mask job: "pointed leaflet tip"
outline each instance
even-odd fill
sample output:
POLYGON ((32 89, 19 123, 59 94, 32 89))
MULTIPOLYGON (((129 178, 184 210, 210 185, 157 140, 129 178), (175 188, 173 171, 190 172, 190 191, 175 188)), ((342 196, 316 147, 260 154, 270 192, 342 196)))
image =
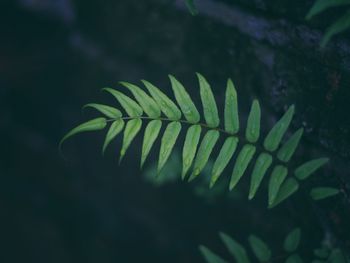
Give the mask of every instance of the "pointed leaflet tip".
POLYGON ((141 119, 132 119, 127 122, 124 133, 123 140, 122 148, 120 154, 120 158, 119 163, 121 162, 127 150, 134 139, 141 129, 142 123, 141 119))
POLYGON ((270 209, 276 206, 285 200, 289 197, 299 189, 299 184, 297 180, 295 178, 291 177, 289 178, 287 178, 282 185, 273 204, 269 205, 268 208, 270 209))
POLYGON ((120 154, 119 160, 118 161, 118 165, 120 165, 123 159, 125 154, 120 154))
POLYGON ((194 164, 194 171, 191 176, 191 177, 195 177, 199 175, 208 162, 210 156, 217 141, 218 141, 220 134, 217 130, 209 130, 205 135, 200 145, 194 164))
POLYGON ((278 159, 283 162, 289 162, 294 153, 296 149, 299 144, 301 138, 303 134, 304 129, 302 128, 300 128, 282 145, 278 151, 277 156, 278 159))
POLYGON ((106 135, 102 150, 102 155, 104 156, 106 149, 112 140, 121 132, 124 127, 124 121, 123 119, 119 119, 115 121, 111 124, 111 125, 106 135))
POLYGON ((175 122, 170 122, 167 126, 164 132, 163 136, 161 140, 161 144, 158 161, 157 171, 160 172, 164 166, 168 159, 173 149, 182 127, 180 122, 174 121, 175 122))
POLYGON ((138 117, 142 115, 143 113, 143 111, 139 104, 135 102, 135 101, 119 91, 114 89, 109 88, 105 88, 102 90, 105 90, 111 94, 119 103, 124 109, 130 117, 138 117))
POLYGON ((198 78, 200 89, 200 95, 202 103, 205 121, 210 128, 214 128, 219 126, 220 121, 218 113, 218 111, 215 99, 211 88, 209 83, 207 81, 201 74, 197 73, 196 73, 198 78))
POLYGON ((268 202, 269 206, 273 204, 275 201, 282 185, 288 173, 288 171, 286 167, 281 165, 277 165, 273 170, 269 181, 268 192, 268 202))
POLYGON ((259 260, 259 262, 269 262, 271 257, 271 251, 270 249, 265 242, 258 237, 254 235, 250 235, 248 238, 249 243, 252 249, 254 254, 259 260))
POLYGON ((291 253, 297 250, 297 249, 299 245, 301 236, 301 232, 300 228, 295 228, 288 234, 284 241, 283 245, 284 251, 291 253))
POLYGON ((236 262, 241 263, 250 263, 247 253, 245 249, 242 245, 232 238, 226 234, 222 232, 219 233, 220 239, 221 239, 232 256, 235 258, 236 262))
POLYGON ((122 113, 117 109, 113 107, 106 105, 95 103, 90 103, 83 106, 82 109, 83 110, 89 107, 92 108, 93 108, 105 115, 105 116, 110 118, 113 119, 121 118, 122 117, 122 113))
POLYGON ((329 158, 319 158, 307 162, 301 165, 294 171, 294 175, 300 180, 304 180, 306 179, 318 169, 329 161, 329 158))
POLYGON ((340 193, 339 189, 330 187, 314 187, 310 192, 310 197, 311 195, 312 199, 317 201, 318 200, 324 199, 338 194, 340 193))
POLYGON ((69 131, 62 139, 59 144, 59 151, 61 151, 62 146, 63 142, 67 140, 69 138, 79 133, 91 131, 94 131, 101 130, 105 128, 107 124, 107 122, 105 118, 99 117, 101 118, 96 118, 81 124, 69 131))
POLYGON ((275 124, 266 137, 264 141, 264 148, 268 151, 272 152, 276 150, 278 148, 281 141, 290 124, 294 114, 295 108, 292 104, 277 123, 275 124))
POLYGON ((238 142, 238 138, 233 136, 231 136, 226 139, 214 164, 212 169, 211 176, 210 184, 214 186, 215 183, 219 178, 231 159, 236 149, 238 142))
POLYGON ((224 125, 225 131, 230 132, 228 133, 234 134, 238 132, 239 130, 239 121, 238 110, 237 93, 233 83, 231 79, 228 79, 227 84, 225 96, 224 118, 224 125))
POLYGON ((260 127, 261 111, 259 101, 255 98, 251 106, 250 112, 248 117, 246 131, 245 135, 247 140, 251 143, 255 143, 259 138, 260 134, 260 127))
POLYGON ((206 262, 211 263, 227 263, 227 261, 223 259, 219 256, 206 247, 200 244, 199 249, 203 257, 205 258, 206 262))
POLYGON ((169 76, 169 77, 171 84, 172 89, 177 102, 181 109, 184 116, 185 116, 186 120, 190 122, 191 123, 197 123, 200 119, 200 115, 190 96, 183 86, 174 76, 170 75, 169 76))
POLYGON ((200 170, 199 169, 195 169, 192 173, 188 180, 188 182, 190 182, 194 180, 200 173, 200 170))
POLYGON ((259 188, 268 168, 269 168, 272 163, 273 159, 271 155, 267 153, 261 153, 257 159, 255 163, 251 177, 251 180, 249 194, 248 198, 249 200, 253 199, 258 189, 259 188))
POLYGON ((137 86, 131 83, 125 82, 118 82, 122 85, 128 89, 133 95, 136 100, 147 115, 152 118, 159 118, 161 113, 158 104, 143 90, 137 86))
POLYGON ((235 166, 234 166, 229 186, 229 190, 232 190, 237 184, 243 175, 247 168, 255 153, 256 149, 256 147, 252 145, 248 144, 246 144, 241 150, 236 160, 235 166))
POLYGON ((182 170, 182 178, 184 179, 193 162, 197 149, 201 133, 201 126, 199 125, 193 125, 188 128, 188 130, 185 139, 182 155, 182 161, 183 165, 182 170))
POLYGON ((173 101, 158 88, 156 86, 145 80, 142 80, 142 82, 155 101, 158 105, 161 110, 164 114, 168 118, 172 120, 179 120, 181 117, 181 112, 180 110, 173 101))
POLYGON ((158 136, 162 125, 162 122, 159 120, 153 120, 149 122, 145 130, 144 134, 144 138, 142 147, 141 162, 141 168, 142 168, 144 163, 146 160, 154 144, 154 143, 158 136))

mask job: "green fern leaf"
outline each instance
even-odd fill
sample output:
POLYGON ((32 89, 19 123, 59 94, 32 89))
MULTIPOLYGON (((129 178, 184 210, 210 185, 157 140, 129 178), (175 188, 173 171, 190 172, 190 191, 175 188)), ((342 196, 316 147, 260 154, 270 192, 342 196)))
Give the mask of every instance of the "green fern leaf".
POLYGON ((279 165, 277 165, 273 170, 270 178, 268 192, 268 204, 271 205, 275 202, 276 198, 281 186, 285 179, 288 173, 288 171, 286 167, 279 165))
POLYGON ((307 162, 301 165, 294 171, 294 175, 300 180, 304 180, 306 179, 318 169, 329 161, 329 159, 327 158, 319 158, 307 162))
POLYGON ((159 134, 162 124, 163 123, 159 120, 152 120, 147 126, 145 130, 143 144, 142 149, 141 162, 140 167, 142 168, 148 156, 153 145, 159 134))
POLYGON ((267 169, 271 166, 273 159, 271 155, 266 153, 261 153, 257 159, 252 173, 249 194, 249 200, 253 199, 261 183, 263 178, 266 173, 267 169))
POLYGON ((81 124, 78 126, 74 128, 66 134, 60 142, 59 145, 59 147, 60 149, 63 143, 63 142, 74 135, 84 132, 95 131, 101 130, 105 128, 107 124, 106 120, 107 119, 99 117, 101 118, 96 118, 94 119, 81 124))
MULTIPOLYGON (((112 122, 105 139, 102 149, 103 153, 112 140, 124 129, 125 121, 127 121, 123 137, 123 143, 120 155, 120 162, 130 145, 141 129, 142 121, 149 122, 145 130, 140 164, 141 169, 147 159, 164 122, 169 122, 162 137, 157 169, 159 173, 168 160, 182 128, 182 123, 189 125, 182 152, 182 171, 181 176, 183 180, 193 165, 193 169, 188 181, 195 179, 201 172, 208 162, 214 148, 221 134, 225 136, 225 140, 214 163, 210 183, 212 188, 232 159, 237 147, 241 148, 235 161, 228 188, 232 190, 237 184, 248 168, 254 157, 256 150, 261 148, 258 144, 260 133, 261 109, 258 101, 254 99, 249 113, 245 133, 246 140, 250 143, 238 144, 238 139, 242 134, 236 137, 231 136, 240 130, 237 93, 233 83, 229 78, 226 85, 223 128, 219 127, 220 123, 217 106, 211 87, 205 78, 197 72, 205 123, 199 123, 201 117, 194 103, 182 84, 174 76, 169 75, 171 84, 177 104, 150 82, 143 80, 144 90, 133 84, 126 82, 119 82, 133 94, 134 100, 116 90, 109 88, 103 89, 115 97, 126 113, 124 117, 118 109, 103 104, 91 103, 85 106, 93 108, 109 118, 107 122, 112 122), (202 127, 208 130, 201 139, 202 127), (183 114, 184 119, 180 119, 183 114)), ((279 165, 273 169, 269 184, 269 207, 273 207, 288 197, 298 189, 298 183, 293 179, 284 180, 287 174, 287 168, 279 165)), ((266 136, 263 144, 266 150, 271 151, 277 150, 284 135, 290 124, 294 111, 294 106, 292 105, 266 136)), ((274 161, 272 155, 260 151, 257 159, 254 164, 250 183, 249 200, 255 196, 267 171, 274 161)), ((304 129, 299 129, 282 145, 277 153, 277 159, 287 164, 294 153, 302 135, 304 129)), ((304 180, 326 162, 328 158, 320 158, 303 164, 296 169, 294 174, 297 179, 304 180)), ((106 118, 98 118, 80 125, 72 130, 63 138, 61 142, 77 133, 103 129, 107 123, 106 118)))
POLYGON ((295 151, 303 134, 304 129, 302 128, 300 128, 287 140, 279 150, 277 154, 277 158, 282 161, 285 162, 289 162, 295 151))
POLYGON ((280 144, 281 140, 289 126, 291 121, 294 114, 294 105, 292 105, 283 116, 274 126, 271 130, 266 137, 264 141, 264 145, 265 149, 272 152, 276 150, 280 144))
POLYGON ((246 138, 250 143, 254 143, 259 139, 260 133, 260 124, 261 114, 260 105, 258 101, 259 100, 254 100, 252 104, 250 112, 248 118, 246 132, 246 138))
POLYGON ((159 174, 169 157, 173 149, 179 134, 181 130, 181 123, 179 122, 175 121, 168 124, 164 132, 161 142, 161 146, 159 154, 159 159, 158 163, 157 172, 159 174))
POLYGON ((177 101, 181 109, 183 114, 187 120, 191 123, 198 123, 200 119, 200 116, 198 111, 195 105, 187 92, 183 86, 174 76, 170 75, 169 76, 174 94, 177 101))
POLYGON ((295 228, 289 233, 284 241, 284 245, 283 246, 285 251, 290 253, 294 252, 298 248, 300 241, 301 236, 301 232, 300 228, 295 228))
POLYGON ((244 145, 237 158, 232 174, 229 186, 229 189, 232 190, 236 185, 246 170, 250 162, 251 161, 256 150, 256 147, 252 145, 248 144, 244 145))
POLYGON ((188 171, 191 166, 195 156, 199 141, 201 132, 201 126, 199 125, 193 125, 188 129, 185 140, 183 150, 182 156, 183 160, 183 164, 182 175, 181 174, 182 179, 184 179, 188 171))
POLYGON ((215 162, 213 166, 211 179, 210 182, 210 188, 214 186, 215 183, 231 159, 236 149, 238 143, 238 139, 237 137, 233 137, 231 136, 226 139, 215 162))
POLYGON ((86 104, 84 107, 83 105, 83 109, 88 108, 93 108, 97 110, 103 114, 107 117, 112 118, 118 118, 122 117, 122 113, 117 109, 107 105, 99 104, 95 103, 89 103, 91 104, 86 104))
POLYGON ((227 84, 225 99, 224 117, 225 123, 225 130, 230 133, 234 134, 238 132, 239 130, 239 121, 238 110, 237 93, 233 83, 231 79, 228 79, 227 84))
POLYGON ((189 181, 191 181, 197 177, 205 166, 206 165, 214 147, 219 138, 219 132, 215 130, 209 130, 205 135, 200 145, 196 158, 195 158, 193 171, 189 179, 189 181))
POLYGON ((269 205, 269 208, 272 208, 276 206, 283 201, 289 197, 299 189, 299 184, 297 180, 293 178, 287 178, 281 186, 276 198, 273 204, 269 205))
POLYGON ((306 19, 310 19, 314 16, 322 12, 331 7, 341 6, 350 4, 350 0, 317 0, 312 7, 308 13, 306 17, 306 19))
POLYGON ((123 130, 124 126, 124 120, 120 119, 118 119, 112 123, 106 135, 102 150, 102 151, 103 156, 106 150, 106 149, 112 140, 123 130))
POLYGON ((155 118, 159 118, 161 113, 159 107, 155 101, 145 92, 137 86, 133 84, 126 82, 118 82, 122 85, 129 89, 131 93, 132 93, 136 100, 142 108, 145 113, 150 117, 155 118))
POLYGON ((200 94, 202 102, 204 114, 204 117, 207 124, 210 128, 213 128, 218 127, 220 122, 217 107, 213 93, 208 82, 207 81, 201 74, 197 73, 198 81, 199 79, 200 90, 200 94))
POLYGON ((233 256, 237 262, 238 263, 250 263, 250 261, 249 259, 246 251, 245 248, 236 241, 226 234, 224 233, 220 233, 220 237, 223 242, 228 250, 233 256))
POLYGON ((254 254, 260 262, 267 262, 270 260, 271 256, 271 251, 265 242, 260 239, 259 237, 252 235, 251 234, 248 238, 248 240, 254 254))
POLYGON ((340 190, 335 188, 329 187, 315 187, 314 189, 313 187, 310 193, 310 197, 311 196, 313 200, 319 200, 323 199, 339 194, 340 190))
POLYGON ((226 261, 214 253, 206 247, 202 245, 199 248, 201 253, 208 263, 227 263, 227 261, 226 261))
POLYGON ((320 45, 321 47, 325 47, 329 41, 333 36, 342 32, 349 28, 350 28, 350 10, 349 10, 335 22, 330 26, 327 29, 324 36, 323 37, 320 45))
POLYGON ((128 121, 125 128, 123 139, 122 150, 121 148, 120 154, 119 163, 121 162, 125 155, 125 154, 131 143, 139 132, 141 128, 142 124, 142 123, 141 119, 133 119, 129 121, 128 121))
POLYGON ((299 255, 297 254, 293 254, 287 258, 286 263, 303 263, 303 261, 299 255))
POLYGON ((149 82, 145 80, 141 80, 158 105, 163 113, 171 120, 179 120, 181 117, 181 112, 179 109, 172 100, 170 100, 168 96, 167 96, 155 86, 149 82))
POLYGON ((143 111, 141 107, 133 100, 128 97, 122 93, 118 91, 111 88, 104 88, 103 90, 108 92, 114 96, 125 110, 130 117, 138 117, 142 115, 143 113, 143 111))

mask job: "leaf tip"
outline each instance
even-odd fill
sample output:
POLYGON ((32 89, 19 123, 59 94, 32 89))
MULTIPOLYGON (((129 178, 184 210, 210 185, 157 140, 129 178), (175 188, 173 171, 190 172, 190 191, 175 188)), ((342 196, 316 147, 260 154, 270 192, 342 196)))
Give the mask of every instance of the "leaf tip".
POLYGON ((190 182, 194 180, 198 175, 199 174, 199 170, 197 169, 195 169, 192 173, 188 180, 188 182, 190 182))
POLYGON ((254 192, 249 192, 248 199, 248 200, 252 200, 254 198, 255 194, 254 192))
POLYGON ((122 148, 120 155, 118 163, 120 165, 125 155, 125 152, 122 148))
POLYGON ((209 189, 212 189, 214 186, 216 182, 216 180, 211 180, 209 184, 209 189))
POLYGON ((201 73, 197 72, 195 73, 198 79, 200 80, 204 80, 204 77, 201 73))

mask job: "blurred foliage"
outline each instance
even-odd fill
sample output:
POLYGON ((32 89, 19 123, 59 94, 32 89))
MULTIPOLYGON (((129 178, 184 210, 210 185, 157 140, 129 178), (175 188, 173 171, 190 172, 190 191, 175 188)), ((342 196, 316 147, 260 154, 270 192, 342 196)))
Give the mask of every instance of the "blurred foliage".
POLYGON ((195 5, 194 0, 185 0, 185 3, 188 9, 193 16, 197 15, 198 13, 198 11, 195 5))
MULTIPOLYGON (((274 262, 297 263, 310 262, 307 258, 309 256, 303 256, 298 250, 299 246, 302 241, 301 231, 300 228, 294 228, 285 238, 283 243, 283 253, 280 255, 274 255, 270 246, 259 237, 252 234, 247 239, 251 253, 249 253, 243 245, 225 233, 220 233, 220 238, 229 253, 234 259, 235 262, 240 263, 248 263, 257 261, 262 263, 265 262, 274 262), (253 255, 255 260, 251 260, 253 255)), ((317 248, 313 251, 313 258, 312 263, 349 263, 350 261, 345 252, 338 248, 335 248, 324 246, 317 248)), ((203 256, 208 263, 217 263, 232 262, 231 260, 227 261, 215 253, 205 246, 201 245, 199 248, 203 256)))
POLYGON ((343 15, 339 17, 336 21, 327 28, 320 45, 324 48, 334 35, 338 34, 350 28, 350 0, 317 0, 312 7, 306 17, 307 20, 309 20, 315 16, 325 11, 330 8, 335 7, 344 7, 345 10, 343 15))

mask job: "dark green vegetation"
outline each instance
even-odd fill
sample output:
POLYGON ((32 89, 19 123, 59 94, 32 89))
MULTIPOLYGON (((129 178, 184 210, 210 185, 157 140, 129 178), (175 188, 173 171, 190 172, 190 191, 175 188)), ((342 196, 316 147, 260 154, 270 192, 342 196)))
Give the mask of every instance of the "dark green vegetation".
MULTIPOLYGON (((252 103, 244 134, 238 132, 242 129, 239 119, 237 92, 232 81, 227 80, 224 108, 224 123, 222 127, 216 102, 210 85, 202 75, 197 73, 203 112, 205 122, 201 122, 202 117, 183 85, 174 76, 169 75, 172 88, 177 104, 159 89, 148 81, 142 80, 147 92, 133 84, 126 82, 119 83, 133 95, 134 99, 119 90, 108 88, 103 89, 111 94, 125 111, 124 115, 119 109, 108 105, 94 103, 86 104, 84 108, 91 107, 104 115, 86 122, 73 129, 61 140, 60 147, 65 140, 78 133, 104 130, 110 122, 101 153, 105 153, 107 147, 124 129, 123 142, 119 160, 121 161, 130 145, 142 128, 143 121, 148 123, 144 132, 140 167, 142 168, 155 142, 159 135, 163 124, 167 124, 161 140, 156 176, 159 176, 171 155, 184 124, 189 126, 186 135, 182 152, 182 167, 181 178, 185 180, 188 171, 193 170, 187 181, 193 181, 206 166, 221 135, 226 137, 212 166, 209 188, 212 188, 232 159, 239 144, 243 144, 236 159, 229 184, 229 189, 233 190, 251 163, 256 152, 258 156, 255 161, 250 184, 249 199, 253 199, 262 182, 264 177, 268 170, 272 170, 268 185, 268 207, 273 207, 286 199, 299 189, 299 184, 297 180, 304 180, 327 162, 329 158, 320 158, 312 160, 298 166, 294 172, 294 177, 288 177, 288 165, 299 143, 303 133, 303 129, 299 129, 280 146, 282 140, 292 120, 294 112, 294 106, 290 107, 264 138, 262 145, 257 144, 260 138, 261 114, 260 104, 256 99, 252 103), (207 131, 201 141, 201 130, 207 131)), ((219 234, 230 252, 238 263, 249 263, 250 261, 244 248, 234 240, 225 234, 219 234)), ((271 252, 267 245, 259 238, 253 235, 249 237, 250 246, 259 262, 271 262, 271 252)), ((314 187, 309 194, 315 201, 339 194, 339 190, 330 187, 314 187)), ((284 250, 288 252, 296 252, 300 239, 300 229, 295 229, 286 238, 284 242, 284 250)), ((227 262, 205 247, 201 245, 200 250, 209 263, 221 263, 227 262)), ((334 248, 328 260, 333 263, 346 263, 347 259, 343 252, 336 253, 334 248)), ((286 262, 304 262, 299 254, 294 253, 286 257, 286 262)))
MULTIPOLYGON (((197 73, 199 84, 204 118, 204 122, 199 122, 203 118, 182 84, 173 76, 169 76, 177 105, 159 89, 148 81, 142 81, 148 93, 133 84, 126 82, 119 82, 134 96, 134 100, 119 90, 108 88, 103 89, 113 95, 124 110, 125 114, 115 107, 94 103, 88 104, 83 108, 92 107, 104 115, 84 123, 71 130, 62 140, 60 145, 71 136, 83 132, 103 130, 110 124, 104 142, 102 152, 104 153, 107 147, 125 127, 119 161, 121 161, 130 145, 141 129, 143 122, 149 123, 145 128, 140 167, 142 168, 156 140, 160 134, 162 125, 167 125, 161 140, 157 170, 158 175, 168 160, 173 150, 184 124, 188 126, 182 152, 182 169, 181 178, 185 179, 188 171, 192 170, 187 181, 193 181, 201 172, 206 165, 220 137, 224 137, 224 141, 216 158, 212 168, 210 183, 210 188, 212 188, 234 156, 237 146, 241 146, 234 165, 229 185, 230 191, 234 188, 243 176, 249 165, 253 165, 249 195, 249 199, 253 199, 267 172, 271 173, 268 185, 268 206, 273 207, 283 201, 299 189, 299 184, 297 179, 301 181, 306 179, 324 164, 328 162, 328 158, 320 158, 312 160, 298 166, 294 172, 294 176, 288 176, 288 165, 298 145, 303 133, 303 129, 297 130, 284 144, 280 145, 283 138, 292 120, 294 112, 294 106, 290 107, 282 117, 267 134, 261 146, 257 143, 260 137, 261 115, 260 103, 256 100, 253 101, 248 118, 244 136, 239 132, 241 126, 239 118, 237 92, 232 81, 228 79, 226 88, 224 114, 224 124, 220 128, 220 119, 216 102, 210 85, 204 77, 197 73), (206 130, 204 137, 200 139, 202 130, 206 130), (257 155, 256 161, 252 162, 254 155, 257 155)), ((313 199, 322 199, 339 193, 338 189, 326 188, 313 188, 310 193, 313 199)))
POLYGON ((317 0, 312 7, 306 17, 306 19, 310 20, 313 17, 321 13, 330 8, 335 7, 341 7, 345 9, 344 14, 343 14, 333 23, 328 27, 322 40, 321 45, 323 47, 328 43, 333 36, 342 32, 350 28, 350 1, 348 0, 317 0))
MULTIPOLYGON (((314 4, 314 0, 293 1, 277 0, 194 0, 199 15, 192 16, 182 0, 123 0, 87 1, 65 0, 5 0, 0 3, 1 20, 0 29, 0 101, 1 115, 0 206, 2 213, 0 262, 68 263, 91 262, 107 263, 122 262, 184 263, 205 262, 197 246, 201 243, 224 259, 234 261, 216 233, 226 233, 244 246, 252 263, 256 259, 246 238, 251 234, 260 237, 270 248, 273 258, 284 255, 281 243, 289 231, 298 225, 303 232, 298 252, 306 262, 312 262, 315 247, 326 247, 320 254, 339 248, 346 253, 350 247, 349 173, 350 167, 350 95, 349 30, 334 36, 323 50, 319 46, 326 28, 344 14, 345 6, 330 8, 309 20, 305 20, 306 13, 314 4), (213 187, 209 189, 212 167, 226 138, 221 135, 206 166, 195 180, 188 183, 181 182, 183 144, 188 126, 183 125, 173 152, 160 174, 156 177, 161 140, 168 121, 164 123, 141 172, 140 167, 144 130, 148 122, 144 120, 141 130, 129 147, 120 166, 118 162, 124 130, 110 143, 103 157, 100 152, 108 129, 92 134, 81 134, 64 145, 64 159, 58 154, 57 145, 64 134, 76 124, 103 116, 89 106, 81 115, 80 105, 93 101, 118 107, 114 97, 107 92, 98 92, 101 87, 119 88, 118 80, 136 83, 146 77, 176 102, 167 77, 169 71, 182 82, 203 118, 198 85, 194 71, 202 72, 210 83, 217 104, 222 128, 227 76, 233 78, 239 97, 240 137, 245 138, 245 130, 252 103, 257 98, 261 111, 260 137, 257 144, 263 147, 263 139, 291 105, 295 104, 295 112, 282 144, 302 126, 304 132, 297 149, 288 165, 288 176, 293 176, 296 167, 308 160, 325 156, 331 160, 305 181, 298 181, 300 190, 272 209, 266 209, 270 171, 266 174, 253 200, 248 200, 252 174, 257 153, 234 189, 229 191, 229 185, 235 161, 244 142, 240 141, 233 158, 213 187), (340 192, 337 196, 316 201, 310 198, 310 190, 316 187, 334 187, 340 192)), ((132 96, 124 87, 123 92, 132 96)))
MULTIPOLYGON (((252 261, 246 249, 241 244, 225 233, 220 233, 220 238, 231 255, 237 263, 248 263, 258 261, 259 262, 278 262, 295 263, 310 262, 303 260, 302 256, 298 253, 298 250, 302 237, 300 228, 295 228, 287 235, 282 243, 283 249, 280 255, 277 255, 272 252, 268 244, 267 244, 260 238, 254 235, 250 235, 248 238, 248 243, 253 256, 254 256, 254 261, 252 261)), ((345 252, 338 248, 329 249, 324 246, 320 248, 315 248, 313 251, 313 258, 312 263, 320 263, 324 262, 333 263, 348 263, 350 261, 347 257, 345 252)), ((200 246, 200 250, 208 263, 220 263, 231 262, 223 259, 205 246, 200 246)))

